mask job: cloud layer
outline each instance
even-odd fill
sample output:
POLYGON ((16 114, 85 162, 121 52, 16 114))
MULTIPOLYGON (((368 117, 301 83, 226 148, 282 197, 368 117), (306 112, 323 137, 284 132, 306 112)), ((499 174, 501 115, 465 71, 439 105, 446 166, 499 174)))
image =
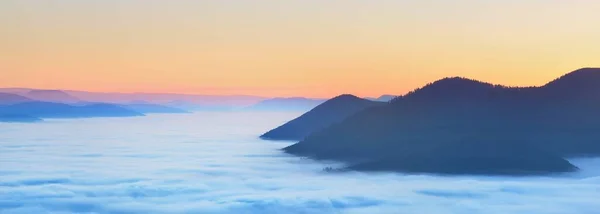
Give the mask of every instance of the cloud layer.
POLYGON ((161 115, 139 118, 56 120, 35 124, 0 124, 0 213, 487 213, 557 213, 596 213, 600 208, 600 159, 583 159, 572 161, 584 170, 578 173, 548 177, 488 177, 412 175, 389 173, 368 174, 362 173, 326 173, 321 170, 328 166, 339 166, 339 163, 324 163, 286 155, 277 150, 289 144, 256 139, 257 135, 297 115, 286 113, 264 113, 200 113, 192 115, 161 115))

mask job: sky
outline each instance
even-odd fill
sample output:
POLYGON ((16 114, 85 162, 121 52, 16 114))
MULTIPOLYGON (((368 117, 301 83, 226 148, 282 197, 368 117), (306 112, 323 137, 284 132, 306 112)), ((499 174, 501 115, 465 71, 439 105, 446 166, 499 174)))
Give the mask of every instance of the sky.
POLYGON ((329 97, 344 93, 350 93, 361 96, 378 96, 382 94, 401 94, 443 77, 461 76, 499 84, 518 86, 540 85, 579 67, 600 67, 600 29, 597 25, 600 18, 600 1, 594 0, 297 0, 177 0, 170 1, 156 0, 55 0, 51 1, 23 0, 1 0, 0 8, 0 87, 23 87, 114 92, 161 92, 203 94, 243 94, 267 96, 290 96, 329 97))

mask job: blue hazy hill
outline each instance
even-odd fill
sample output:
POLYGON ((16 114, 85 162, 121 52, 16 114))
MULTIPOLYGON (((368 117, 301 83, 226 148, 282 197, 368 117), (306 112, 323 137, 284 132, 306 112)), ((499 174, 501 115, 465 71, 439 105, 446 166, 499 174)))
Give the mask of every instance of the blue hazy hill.
POLYGON ((33 101, 33 100, 24 96, 19 95, 10 93, 4 93, 0 92, 0 105, 8 105, 20 103, 25 102, 29 102, 33 101))
POLYGON ((136 103, 134 104, 129 104, 119 105, 122 107, 138 112, 146 114, 157 113, 189 113, 191 112, 185 110, 173 107, 155 104, 147 103, 136 103))
POLYGON ((9 114, 0 114, 0 122, 19 123, 25 123, 38 122, 42 121, 42 119, 37 117, 27 115, 9 114))
POLYGON ((384 102, 388 102, 394 99, 399 96, 393 95, 385 94, 383 95, 382 95, 376 98, 374 97, 368 97, 364 99, 366 99, 374 101, 384 102))
POLYGON ((0 106, 0 115, 27 115, 32 117, 47 118, 74 118, 97 117, 121 117, 142 116, 144 114, 112 104, 94 104, 79 106, 75 106, 67 104, 47 102, 37 102, 27 102, 10 105, 0 106))
POLYGON ((37 101, 50 102, 63 103, 72 104, 80 102, 83 102, 80 99, 64 91, 60 90, 46 90, 34 89, 29 91, 24 95, 27 97, 37 101))
POLYGON ((243 110, 251 111, 307 111, 317 106, 325 101, 320 99, 312 99, 300 97, 292 97, 290 98, 274 98, 261 101, 258 103, 248 107, 243 110))

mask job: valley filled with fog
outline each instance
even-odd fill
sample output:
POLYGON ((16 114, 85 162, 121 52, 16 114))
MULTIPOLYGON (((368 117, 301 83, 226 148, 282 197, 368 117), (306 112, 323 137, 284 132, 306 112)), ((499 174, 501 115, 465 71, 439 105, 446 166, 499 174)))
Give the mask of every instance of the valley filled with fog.
POLYGON ((286 154, 279 150, 295 142, 260 140, 258 136, 268 130, 298 116, 300 112, 203 112, 190 114, 157 114, 144 117, 73 119, 50 119, 37 123, 0 123, 0 213, 410 213, 597 213, 600 208, 600 159, 570 159, 581 171, 574 173, 535 177, 440 176, 391 173, 324 172, 326 167, 340 167, 339 163, 316 161, 286 154))

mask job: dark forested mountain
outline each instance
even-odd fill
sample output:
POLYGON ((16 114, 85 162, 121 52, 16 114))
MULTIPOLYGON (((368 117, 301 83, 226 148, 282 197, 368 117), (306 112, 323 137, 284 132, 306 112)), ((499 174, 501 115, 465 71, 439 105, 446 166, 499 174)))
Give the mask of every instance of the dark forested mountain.
POLYGON ((566 102, 583 102, 600 103, 600 87, 599 83, 600 79, 600 68, 583 68, 565 75, 553 81, 552 81, 540 88, 541 92, 545 98, 557 100, 562 100, 566 102))
POLYGON ((245 110, 256 111, 307 111, 324 102, 324 100, 318 99, 312 99, 300 97, 292 97, 290 98, 276 98, 264 100, 260 102, 245 109, 245 110))
POLYGON ((351 161, 350 169, 371 170, 388 170, 433 173, 480 173, 503 174, 507 172, 519 172, 527 174, 536 174, 540 172, 561 172, 573 170, 561 157, 584 155, 600 155, 600 110, 598 92, 600 88, 600 69, 581 69, 564 76, 542 87, 514 88, 499 86, 463 78, 448 78, 440 80, 398 98, 384 106, 367 109, 352 116, 342 122, 308 136, 305 140, 284 149, 288 153, 319 158, 351 161))
POLYGON ((331 99, 318 106, 297 118, 285 124, 262 135, 260 138, 278 140, 301 140, 308 135, 316 131, 321 130, 335 123, 341 122, 341 121, 349 116, 367 108, 380 105, 384 103, 371 101, 351 95, 342 95, 331 99))
POLYGON ((30 117, 47 118, 72 118, 95 117, 120 117, 143 116, 143 114, 115 105, 109 104, 94 104, 82 106, 74 106, 60 103, 42 102, 26 102, 17 104, 4 106, 0 106, 0 115, 26 115, 30 117))
POLYGON ((464 139, 466 140, 445 144, 440 144, 434 147, 427 149, 419 149, 413 150, 409 153, 400 153, 366 161, 351 165, 347 168, 352 170, 371 171, 397 171, 411 173, 465 174, 498 175, 537 175, 561 172, 569 172, 576 171, 578 168, 559 156, 542 151, 522 142, 511 141, 507 142, 497 139, 464 139))
POLYGON ((7 105, 25 102, 27 102, 34 101, 26 97, 20 95, 9 93, 4 93, 0 92, 0 105, 7 105))

